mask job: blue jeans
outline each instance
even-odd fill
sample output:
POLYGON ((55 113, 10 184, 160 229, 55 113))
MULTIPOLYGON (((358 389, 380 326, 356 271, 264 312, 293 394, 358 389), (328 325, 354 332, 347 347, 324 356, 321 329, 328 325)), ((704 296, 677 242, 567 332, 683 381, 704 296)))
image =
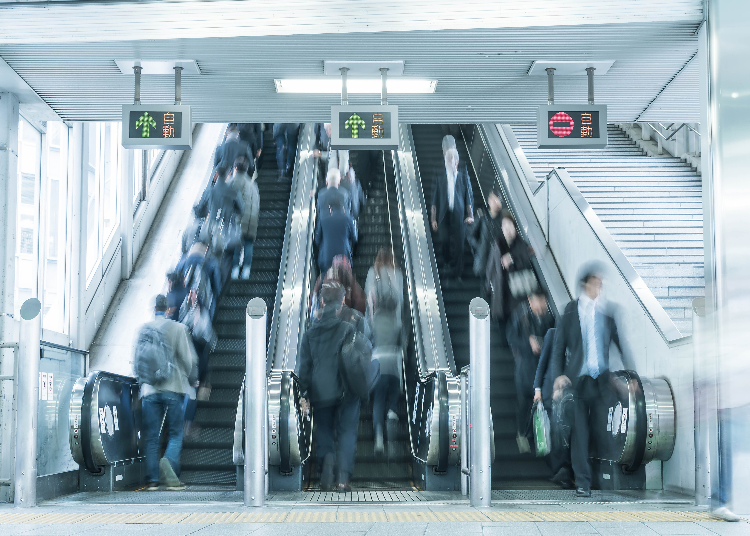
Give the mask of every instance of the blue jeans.
POLYGON ((234 251, 233 260, 233 267, 240 266, 240 261, 241 253, 244 247, 244 252, 243 267, 250 267, 251 265, 253 254, 253 241, 249 239, 243 239, 244 243, 237 246, 234 251))
POLYGON ((159 452, 160 448, 159 433, 163 416, 166 411, 165 429, 168 436, 168 442, 164 457, 168 459, 176 474, 180 475, 180 457, 183 441, 184 407, 184 394, 175 393, 170 391, 159 391, 143 398, 142 407, 142 425, 145 437, 146 477, 147 483, 159 482, 159 452))
POLYGON ((397 412, 399 396, 400 396, 400 381, 398 377, 390 374, 382 374, 373 390, 373 405, 372 409, 373 415, 373 426, 384 426, 386 413, 390 410, 397 412))
POLYGON ((276 159, 279 172, 288 169, 292 169, 296 155, 298 136, 298 129, 287 127, 284 125, 278 129, 274 129, 274 136, 276 148, 276 159))

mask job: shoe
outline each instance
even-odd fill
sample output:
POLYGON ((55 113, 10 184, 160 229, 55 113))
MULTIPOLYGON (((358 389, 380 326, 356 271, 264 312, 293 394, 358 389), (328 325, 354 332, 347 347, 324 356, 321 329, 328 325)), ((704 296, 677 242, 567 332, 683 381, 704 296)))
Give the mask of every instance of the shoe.
POLYGON ((399 418, 396 412, 392 410, 389 410, 386 418, 397 421, 399 420, 399 418))
POLYGON ((376 425, 375 429, 374 452, 377 457, 383 456, 385 450, 384 443, 383 433, 383 429, 382 425, 376 425))
POLYGON ((170 491, 179 491, 184 490, 186 486, 180 481, 170 463, 166 458, 161 458, 159 463, 160 475, 160 481, 165 484, 166 489, 170 491))
POLYGON ((344 472, 340 472, 339 475, 337 489, 339 493, 347 492, 351 492, 352 490, 351 486, 349 482, 349 477, 348 473, 344 472))
POLYGON ((232 268, 231 275, 231 279, 234 280, 238 280, 240 275, 240 267, 238 266, 236 266, 232 268))
POLYGON ((712 515, 727 522, 738 522, 742 519, 726 507, 720 507, 712 510, 712 515))
POLYGON ((159 489, 159 483, 157 482, 151 482, 153 483, 149 483, 145 489, 147 491, 158 491, 159 489))
POLYGON ((321 470, 321 474, 320 485, 322 491, 332 491, 333 487, 334 476, 333 472, 334 466, 334 456, 331 452, 324 457, 323 465, 321 470))
POLYGON ((556 484, 558 484, 561 488, 566 489, 574 489, 572 474, 569 468, 563 467, 549 480, 556 484))
POLYGON ((591 497, 592 495, 590 488, 586 488, 580 487, 578 488, 577 488, 575 493, 577 498, 578 497, 583 498, 587 497, 591 497))
POLYGON ((526 453, 530 453, 531 449, 529 443, 528 438, 517 433, 517 445, 520 453, 524 454, 526 453))
POLYGON ((241 279, 244 280, 249 280, 251 272, 251 267, 249 266, 244 266, 242 270, 241 279))

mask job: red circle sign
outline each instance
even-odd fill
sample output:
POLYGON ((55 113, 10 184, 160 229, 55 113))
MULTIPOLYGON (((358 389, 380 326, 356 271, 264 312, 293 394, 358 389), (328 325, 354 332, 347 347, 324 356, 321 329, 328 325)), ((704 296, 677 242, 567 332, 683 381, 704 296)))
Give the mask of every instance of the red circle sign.
POLYGON ((570 115, 564 112, 557 112, 552 117, 549 122, 550 131, 555 135, 559 137, 565 137, 571 134, 575 125, 574 121, 570 115), (568 123, 566 124, 560 125, 560 123, 568 123))

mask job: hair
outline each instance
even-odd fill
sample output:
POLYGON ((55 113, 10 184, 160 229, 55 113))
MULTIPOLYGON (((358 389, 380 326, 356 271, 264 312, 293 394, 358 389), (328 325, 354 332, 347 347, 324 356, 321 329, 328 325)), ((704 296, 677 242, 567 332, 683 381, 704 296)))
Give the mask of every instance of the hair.
POLYGON ((340 184, 341 178, 341 174, 338 168, 332 168, 327 172, 326 179, 326 184, 328 185, 332 184, 332 181, 335 181, 336 185, 340 184))
POLYGON ((454 150, 456 147, 456 143, 455 139, 452 135, 448 134, 443 137, 442 142, 442 149, 445 154, 449 149, 453 148, 454 150))
POLYGON ((235 131, 239 130, 239 124, 237 123, 229 123, 227 129, 227 131, 235 131))
POLYGON ((380 247, 376 258, 374 264, 375 270, 378 271, 384 267, 388 267, 395 268, 396 264, 391 247, 384 246, 380 247))
POLYGON ((225 180, 229 170, 228 170, 226 166, 222 164, 215 166, 214 172, 217 174, 217 180, 225 180))
POLYGON ((240 173, 246 173, 249 168, 249 163, 247 158, 243 156, 236 158, 234 168, 240 173))
POLYGON ((155 312, 166 312, 168 308, 168 305, 166 296, 162 294, 158 294, 155 299, 155 306, 154 308, 155 312))
POLYGON ((174 285, 175 284, 179 284, 183 282, 183 280, 182 275, 178 272, 171 272, 167 273, 167 280, 174 285))
POLYGON ((344 287, 339 281, 327 279, 322 283, 320 293, 320 298, 326 306, 329 305, 335 305, 338 307, 343 301, 346 292, 344 287))
POLYGON ((598 261, 591 261, 581 266, 578 279, 580 287, 583 288, 592 277, 602 278, 606 270, 604 265, 598 261))

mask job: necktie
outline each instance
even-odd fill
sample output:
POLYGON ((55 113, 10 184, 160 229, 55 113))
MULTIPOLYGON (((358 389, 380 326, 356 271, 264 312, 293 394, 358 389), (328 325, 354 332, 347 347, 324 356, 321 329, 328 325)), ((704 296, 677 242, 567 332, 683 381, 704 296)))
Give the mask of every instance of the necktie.
POLYGON ((594 303, 591 303, 587 317, 587 363, 590 376, 595 379, 599 376, 599 371, 595 327, 595 316, 594 303))

